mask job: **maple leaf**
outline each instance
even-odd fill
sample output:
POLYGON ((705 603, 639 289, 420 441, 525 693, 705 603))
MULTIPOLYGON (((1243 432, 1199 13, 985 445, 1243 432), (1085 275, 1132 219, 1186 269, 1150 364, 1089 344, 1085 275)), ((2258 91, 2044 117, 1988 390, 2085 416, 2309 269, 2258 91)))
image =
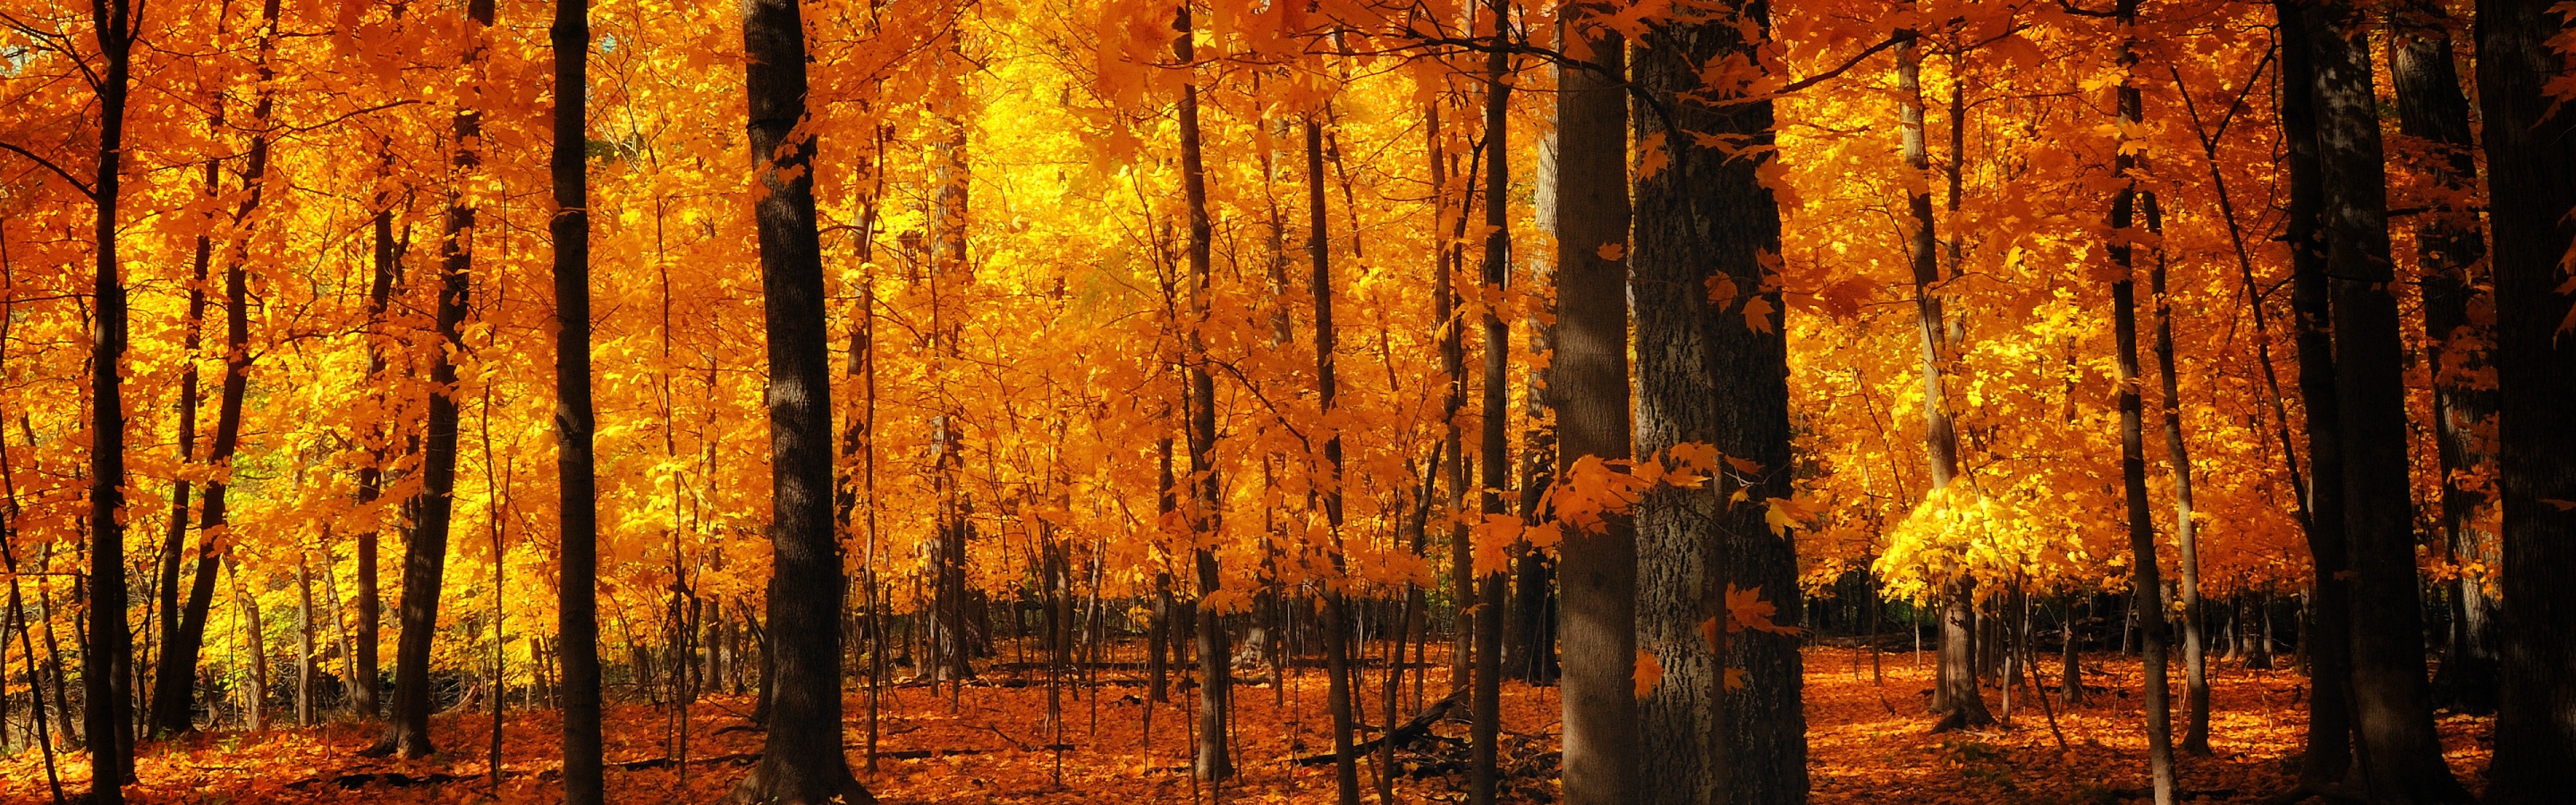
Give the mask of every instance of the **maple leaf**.
POLYGON ((1663 668, 1654 654, 1642 648, 1637 650, 1633 675, 1634 695, 1641 699, 1646 698, 1659 683, 1663 675, 1663 668))

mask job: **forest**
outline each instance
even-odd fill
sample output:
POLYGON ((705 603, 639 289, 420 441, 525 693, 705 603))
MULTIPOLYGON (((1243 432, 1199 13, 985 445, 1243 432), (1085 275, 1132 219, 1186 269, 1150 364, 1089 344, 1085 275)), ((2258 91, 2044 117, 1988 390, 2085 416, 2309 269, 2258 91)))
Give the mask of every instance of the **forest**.
POLYGON ((2569 803, 2576 791, 2576 97, 2576 4, 2533 0, 0 0, 0 803, 1557 803, 1572 805, 2569 803))

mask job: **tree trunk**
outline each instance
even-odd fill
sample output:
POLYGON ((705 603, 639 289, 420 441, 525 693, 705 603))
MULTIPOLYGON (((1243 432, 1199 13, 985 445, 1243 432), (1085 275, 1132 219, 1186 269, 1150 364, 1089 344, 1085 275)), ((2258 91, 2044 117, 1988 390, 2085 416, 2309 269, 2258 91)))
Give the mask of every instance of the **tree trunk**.
MULTIPOLYGON (((1181 167, 1188 221, 1186 293, 1190 323, 1184 345, 1188 387, 1187 438, 1191 472, 1190 533, 1202 541, 1220 532, 1221 525, 1222 487, 1215 461, 1216 422, 1214 392, 1207 347, 1196 325, 1206 322, 1212 313, 1210 294, 1212 230, 1201 141, 1191 10, 1185 0, 1175 13, 1173 52, 1177 63, 1192 71, 1184 83, 1179 108, 1181 167)), ((1199 780, 1218 781, 1234 774, 1228 748, 1231 678, 1228 642, 1219 611, 1207 602, 1221 587, 1220 569, 1213 548, 1203 546, 1192 552, 1198 590, 1196 639, 1201 680, 1200 706, 1194 774, 1199 780)))
POLYGON ((129 746, 118 738, 129 719, 131 644, 125 616, 128 608, 121 512, 125 505, 125 435, 121 375, 128 338, 128 303, 118 255, 118 218, 131 51, 141 25, 129 0, 100 0, 93 7, 92 29, 104 63, 95 86, 100 104, 96 177, 90 189, 95 203, 95 311, 91 350, 91 416, 90 427, 88 603, 93 622, 84 651, 86 722, 93 773, 90 801, 96 805, 122 805, 121 783, 132 776, 129 746))
MULTIPOLYGON (((356 625, 353 680, 353 705, 360 719, 372 720, 380 715, 379 696, 381 685, 379 663, 381 604, 377 573, 381 518, 359 534, 356 549, 356 625)), ((381 330, 398 270, 399 251, 392 232, 391 191, 380 191, 374 199, 375 211, 371 221, 374 271, 367 304, 368 365, 366 383, 373 389, 386 370, 384 335, 381 330)), ((359 470, 356 497, 360 506, 372 506, 381 496, 383 450, 370 445, 370 463, 359 470)), ((384 160, 389 173, 391 157, 388 151, 384 160)))
MULTIPOLYGON (((2487 345, 2492 339, 2491 325, 2475 322, 2470 311, 2485 294, 2483 271, 2485 243, 2476 212, 2446 201, 2414 219, 2426 358, 2433 380, 2433 427, 2443 485, 2438 500, 2443 548, 2455 567, 2471 563, 2496 568, 2494 537, 2484 524, 2493 513, 2494 498, 2481 478, 2492 477, 2492 448, 2484 436, 2487 420, 2495 414, 2497 391, 2472 379, 2487 369, 2487 345)), ((2409 0, 2395 10, 2389 61, 2401 132, 2431 151, 2410 162, 2445 199, 2468 198, 2476 189, 2475 153, 2468 106, 2454 62, 2449 19, 2437 1, 2409 0)), ((2445 583, 2450 613, 2448 639, 2432 688, 2435 705, 2463 712, 2492 713, 2496 704, 2495 599, 2486 593, 2487 574, 2458 573, 2445 583)))
POLYGON ((298 608, 297 612, 298 644, 295 710, 296 725, 300 727, 309 726, 315 723, 314 685, 316 676, 314 641, 314 610, 309 563, 299 558, 296 580, 298 591, 298 608))
POLYGON ((2371 626, 2351 630, 2353 695, 2366 777, 2373 800, 2386 802, 2463 802, 2469 800, 2446 766, 2432 720, 2413 536, 2400 331, 2396 303, 2387 285, 2394 281, 2385 209, 2384 157, 2365 30, 2355 27, 2352 9, 2322 4, 2308 10, 2322 197, 2320 227, 2324 235, 2343 455, 2344 517, 2354 581, 2350 607, 2353 623, 2371 626))
POLYGON ((550 35, 555 85, 550 170, 555 212, 548 225, 554 246, 556 426, 558 445, 559 522, 558 635, 556 642, 564 683, 562 752, 566 805, 596 805, 604 801, 601 706, 596 589, 598 528, 593 445, 595 428, 591 386, 591 327, 586 158, 587 58, 590 42, 587 0, 556 0, 550 35))
POLYGON ((1775 200, 1756 174, 1771 152, 1773 120, 1770 101, 1746 99, 1748 85, 1703 86, 1700 66, 1726 58, 1755 62, 1767 36, 1767 7, 1744 2, 1655 29, 1636 48, 1636 82, 1661 103, 1639 121, 1640 148, 1661 147, 1671 155, 1670 165, 1636 182, 1635 300, 1638 359, 1637 452, 1669 456, 1680 445, 1702 445, 1729 459, 1708 470, 1717 477, 1699 489, 1661 487, 1638 502, 1638 649, 1663 667, 1661 681, 1640 703, 1643 763, 1641 803, 1803 803, 1808 783, 1797 638, 1751 628, 1732 636, 1730 622, 1723 596, 1737 589, 1775 604, 1774 624, 1793 627, 1801 619, 1792 545, 1765 523, 1770 500, 1790 498, 1791 456, 1777 254, 1781 227, 1775 200), (1745 689, 1728 693, 1723 684, 1728 667, 1745 670, 1745 689), (1705 146, 1710 137, 1741 144, 1705 146))
MULTIPOLYGON (((1484 247, 1482 277, 1484 308, 1479 466, 1481 487, 1480 510, 1488 519, 1508 512, 1501 490, 1509 484, 1509 451, 1507 442, 1509 329, 1497 308, 1509 277, 1509 229, 1508 74, 1510 58, 1501 45, 1508 34, 1511 5, 1507 0, 1492 0, 1486 8, 1497 46, 1488 51, 1485 103, 1484 247)), ((1499 785, 1498 757, 1502 639, 1509 583, 1498 567, 1492 574, 1478 570, 1473 585, 1479 608, 1473 619, 1473 690, 1471 695, 1470 784, 1467 801, 1473 805, 1491 805, 1499 785)))
POLYGON ((2563 72, 2563 55, 2550 40, 2568 27, 2564 13, 2553 15, 2548 0, 2487 0, 2478 4, 2478 77, 2490 174, 2490 219, 2496 246, 2492 258, 2497 309, 2496 361, 2500 391, 2498 468, 2503 511, 2502 572, 2504 606, 2500 702, 2486 802, 2502 805, 2553 801, 2576 789, 2576 664, 2576 587, 2565 583, 2576 568, 2576 499, 2576 431, 2565 423, 2566 400, 2576 399, 2576 343, 2565 337, 2563 323, 2570 309, 2561 262, 2576 234, 2568 215, 2576 206, 2576 141, 2564 136, 2576 114, 2544 87, 2563 72))
POLYGON ((2312 567, 2311 592, 2299 644, 2310 676, 2309 720, 2300 780, 2303 787, 2313 791, 2344 779, 2352 763, 2352 732, 2349 562, 2345 536, 2340 407, 2334 392, 2337 366, 2331 329, 2322 225, 2323 186, 2318 154, 2316 104, 2308 88, 2315 80, 2311 23, 2301 0, 2275 0, 2283 89, 2278 102, 2290 186, 2284 236, 2290 245, 2300 394, 2305 413, 2310 472, 2306 527, 2312 567))
POLYGON ((815 805, 836 800, 858 805, 875 801, 850 773, 842 747, 839 613, 845 588, 839 545, 833 529, 833 468, 827 319, 821 249, 812 189, 816 150, 812 133, 795 130, 808 113, 805 36, 800 6, 785 0, 743 0, 751 161, 761 182, 756 204, 768 350, 773 522, 770 532, 774 555, 767 605, 772 703, 760 762, 729 794, 731 802, 815 805))
MULTIPOLYGON (((1623 87, 1626 43, 1618 33, 1591 23, 1603 8, 1578 4, 1569 6, 1560 21, 1559 36, 1569 53, 1586 50, 1599 71, 1559 68, 1557 96, 1556 310, 1557 319, 1550 399, 1557 415, 1557 478, 1571 478, 1579 464, 1598 472, 1611 470, 1584 461, 1616 461, 1630 458, 1627 267, 1630 209, 1627 182, 1627 105, 1623 87)), ((1640 770, 1634 688, 1637 549, 1633 519, 1615 512, 1595 524, 1563 523, 1565 512, 1556 512, 1564 540, 1559 550, 1562 605, 1559 639, 1562 662, 1562 789, 1567 805, 1625 805, 1635 800, 1640 770)))
MULTIPOLYGON (((2113 270, 2112 299, 2116 333, 2122 469, 2132 561, 2133 607, 2142 633, 2146 716, 2152 784, 2156 805, 2172 805, 2176 796, 2176 780, 2172 757, 2166 624, 2159 564, 2145 476, 2134 282, 2134 250, 2131 233, 2140 194, 2131 172, 2140 166, 2124 142, 2115 159, 2115 172, 2123 182, 2115 197, 2108 225, 2112 236, 2107 248, 2113 270)), ((2137 0, 2120 0, 2116 5, 2120 39, 2117 59, 2124 73, 2133 71, 2139 59, 2135 51, 2137 0)), ((2116 91, 2118 116, 2123 132, 2144 119, 2141 90, 2124 82, 2116 91)))
MULTIPOLYGON (((2157 248, 2150 273, 2150 287, 2156 314, 2154 345, 2161 388, 2160 408, 2165 442, 2174 485, 2176 528, 2175 541, 2178 548, 2183 630, 2183 657, 2186 679, 2186 719, 2182 750, 2194 756, 2209 757, 2210 690, 2206 670, 2206 621, 2199 589, 2200 571, 2193 510, 2192 465, 2182 425, 2177 353, 2173 337, 2173 310, 2167 290, 2167 259, 2164 250, 2157 248)), ((2150 234, 2162 236, 2162 216, 2157 197, 2149 193, 2143 200, 2150 234)))
MULTIPOLYGON (((1323 175, 1323 131, 1313 111, 1304 120, 1309 220, 1308 252, 1312 267, 1310 290, 1313 302, 1314 347, 1317 358, 1316 386, 1320 411, 1328 419, 1334 414, 1337 390, 1332 278, 1323 175)), ((1338 802, 1342 805, 1359 805, 1361 799, 1353 740, 1353 693, 1350 672, 1351 611, 1341 586, 1328 586, 1323 593, 1325 644, 1338 802)), ((1333 543, 1331 560, 1337 572, 1344 568, 1341 528, 1343 523, 1342 465, 1343 447, 1338 430, 1327 431, 1323 451, 1325 466, 1317 482, 1319 499, 1333 543)), ((1273 655, 1281 653, 1281 635, 1271 634, 1273 655)))

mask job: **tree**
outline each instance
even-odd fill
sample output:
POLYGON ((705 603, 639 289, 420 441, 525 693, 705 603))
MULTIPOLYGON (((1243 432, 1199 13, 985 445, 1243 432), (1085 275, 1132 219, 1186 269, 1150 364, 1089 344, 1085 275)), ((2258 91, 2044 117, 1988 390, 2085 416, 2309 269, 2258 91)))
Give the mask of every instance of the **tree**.
MULTIPOLYGON (((2130 584, 2143 642, 2145 703, 2152 789, 2158 805, 2169 805, 2176 800, 2176 780, 2172 757, 2166 623, 2155 536, 2146 486, 2135 291, 2135 237, 2132 233, 2141 194, 2137 185, 2139 164, 2125 142, 2115 156, 2114 169, 2121 183, 2113 202, 2108 223, 2111 238, 2106 248, 2113 271, 2111 289, 2117 346, 2122 480, 2125 493, 2129 542, 2133 557, 2130 584)), ((2114 12, 2119 30, 2118 61, 2123 73, 2133 72, 2138 60, 2136 50, 2137 0, 2120 0, 2114 12)), ((2123 132, 2144 119, 2142 91, 2125 81, 2115 92, 2119 123, 2123 132)), ((2152 210, 2154 202, 2150 194, 2145 204, 2152 210)))
POLYGON ((593 445, 595 426, 591 384, 591 331, 587 157, 587 65, 590 40, 587 0, 557 0, 550 35, 555 64, 551 175, 556 210, 549 227, 554 243, 556 429, 558 441, 560 556, 557 645, 563 678, 563 773, 567 805, 599 805, 604 799, 596 573, 598 528, 593 445))
POLYGON ((2560 135, 2576 117, 2546 86, 2563 72, 2564 57, 2552 40, 2568 28, 2568 17, 2544 0, 2485 0, 2478 4, 2478 83, 2488 161, 2492 261, 2497 307, 2495 359, 2500 393, 2498 470, 2502 503, 2503 607, 2500 700, 2486 802, 2507 805, 2550 802, 2576 787, 2576 676, 2576 589, 2565 582, 2576 562, 2576 468, 2576 431, 2565 424, 2565 401, 2576 398, 2576 344, 2565 335, 2570 306, 2563 259, 2576 242, 2576 141, 2560 135))
POLYGON ((1773 142, 1773 106, 1757 97, 1760 74, 1735 71, 1707 84, 1700 65, 1733 60, 1758 65, 1768 28, 1767 4, 1747 1, 1688 15, 1639 39, 1634 78, 1651 102, 1639 117, 1639 152, 1669 154, 1669 164, 1636 179, 1633 287, 1638 353, 1637 454, 1680 457, 1701 445, 1721 457, 1699 488, 1666 485, 1638 502, 1638 652, 1657 658, 1662 677, 1639 705, 1643 746, 1642 803, 1803 803, 1807 778, 1796 629, 1800 617, 1794 551, 1785 532, 1770 525, 1771 507, 1790 499, 1792 474, 1778 252, 1781 227, 1777 202, 1760 176, 1773 142), (1770 618, 1760 618, 1749 602, 1730 601, 1745 593, 1776 607, 1770 618), (1723 683, 1730 668, 1744 669, 1744 689, 1729 693, 1723 683), (1750 619, 1771 627, 1731 635, 1750 619))
POLYGON ((851 775, 842 746, 839 614, 846 585, 833 525, 834 491, 828 341, 822 259, 813 192, 814 132, 799 126, 808 118, 805 32, 800 7, 789 0, 743 0, 751 164, 757 172, 756 209, 768 353, 773 566, 767 594, 771 701, 761 760, 731 792, 731 802, 812 805, 835 801, 859 805, 875 800, 851 775))
POLYGON ((2468 802, 2445 764, 2431 718, 2415 560, 2398 312, 2388 285, 2394 280, 2385 207, 2384 160, 2366 31, 2355 24, 2355 9, 2326 3, 2308 10, 2318 154, 2323 204, 2320 215, 2336 362, 2335 383, 2343 456, 2344 520, 2353 572, 2352 622, 2371 626, 2351 630, 2353 696, 2363 769, 2372 798, 2390 802, 2468 802))
MULTIPOLYGON (((2474 379, 2487 366, 2484 343, 2492 337, 2491 326, 2478 322, 2471 308, 2494 301, 2484 293, 2485 241, 2476 215, 2463 200, 2474 194, 2477 178, 2469 108, 2454 62, 2450 20, 2437 2, 2410 0, 2393 11, 2394 31, 2388 54, 2401 132, 2415 153, 2405 160, 2430 183, 2434 207, 2414 219, 2426 356, 2433 380, 2432 420, 2441 485, 2437 499, 2443 552, 2454 566, 2495 566, 2494 538, 2485 524, 2495 505, 2483 477, 2494 470, 2485 428, 2496 410, 2496 391, 2474 379)), ((2494 712, 2496 692, 2495 599, 2487 593, 2485 575, 2458 571, 2446 583, 2450 628, 2433 686, 2436 705, 2467 712, 2494 712)))
MULTIPOLYGON (((1557 245, 1555 356, 1551 397, 1557 416, 1557 479, 1569 479, 1588 460, 1606 462, 1630 458, 1627 266, 1630 209, 1627 184, 1627 105, 1624 37, 1595 21, 1608 10, 1601 5, 1570 5, 1558 23, 1561 48, 1590 63, 1558 70, 1555 230, 1557 245)), ((1639 769, 1634 687, 1637 548, 1632 519, 1613 514, 1593 529, 1564 526, 1558 574, 1562 587, 1559 643, 1563 668, 1562 788, 1568 805, 1622 805, 1634 801, 1639 769)))
POLYGON ((126 477, 121 373, 128 340, 128 301, 118 257, 118 220, 132 49, 142 27, 139 11, 127 0, 103 0, 93 5, 92 28, 103 61, 95 91, 100 105, 95 178, 86 190, 95 207, 95 308, 90 364, 91 389, 89 503, 89 630, 84 652, 85 729, 92 761, 92 805, 121 805, 121 784, 132 777, 130 741, 123 737, 130 728, 131 640, 128 628, 122 515, 126 477))
POLYGON ((2302 641, 2310 666, 2309 716, 2300 788, 2315 792, 2344 778, 2352 761, 2351 646, 2351 589, 2345 532, 2340 406, 2335 394, 2337 365, 2331 328, 2331 303, 2326 285, 2325 246, 2322 223, 2323 193, 2315 100, 2307 88, 2316 81, 2310 20, 2302 0, 2277 0, 2274 7, 2281 33, 2279 47, 2283 86, 2278 102, 2288 184, 2285 237, 2289 244, 2299 387, 2305 418, 2310 472, 2303 524, 2311 558, 2311 601, 2302 641))

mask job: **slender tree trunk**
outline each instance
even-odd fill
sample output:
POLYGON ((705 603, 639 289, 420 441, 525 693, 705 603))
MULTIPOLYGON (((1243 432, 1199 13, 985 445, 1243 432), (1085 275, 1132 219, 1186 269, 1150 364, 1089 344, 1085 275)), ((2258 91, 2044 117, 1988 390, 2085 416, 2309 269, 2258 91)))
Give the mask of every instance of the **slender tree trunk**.
MULTIPOLYGON (((453 356, 464 349, 460 332, 467 311, 476 211, 462 195, 451 194, 445 216, 439 291, 435 322, 437 345, 431 371, 432 390, 428 403, 422 489, 411 504, 415 514, 405 553, 392 713, 385 738, 365 753, 418 758, 434 751, 427 724, 432 706, 429 673, 453 502, 458 433, 458 373, 453 356)), ((450 171, 459 178, 474 174, 481 165, 480 154, 467 144, 480 142, 481 111, 469 101, 452 119, 457 146, 450 171)), ((464 63, 479 71, 485 51, 479 41, 493 26, 495 10, 494 0, 470 0, 466 12, 477 44, 469 47, 464 63)))
MULTIPOLYGON (((2172 805, 2177 795, 2171 740, 2166 622, 2159 562, 2146 482, 2138 353, 2138 333, 2134 285, 2136 248, 2129 230, 2135 225, 2140 193, 2133 171, 2139 170, 2138 159, 2124 144, 2115 158, 2115 171, 2122 182, 2113 203, 2108 225, 2112 236, 2107 248, 2113 269, 2111 290, 2116 332, 2122 468, 2132 560, 2133 607, 2142 633, 2146 716, 2152 786, 2156 805, 2172 805)), ((2123 72, 2133 72, 2139 58, 2135 50, 2138 0, 2118 0, 2116 11, 2120 39, 2118 60, 2123 72)), ((2116 91, 2119 122, 2123 131, 2143 120, 2142 92, 2125 81, 2116 91)))
POLYGON ((96 86, 99 100, 97 170, 90 191, 95 202, 95 310, 91 349, 91 413, 90 428, 88 605, 93 623, 84 650, 86 713, 93 777, 90 801, 95 805, 122 805, 121 783, 131 777, 130 747, 118 738, 129 719, 131 644, 125 616, 128 608, 121 513, 124 507, 125 437, 121 374, 128 337, 128 303, 120 269, 117 233, 131 50, 142 25, 129 0, 101 0, 93 5, 92 29, 103 61, 96 86))
MULTIPOLYGON (((1179 108, 1181 167, 1188 221, 1186 297, 1188 303, 1184 360, 1188 382, 1186 429, 1191 473, 1190 532, 1202 541, 1219 532, 1221 525, 1222 487, 1215 462, 1216 419, 1213 383, 1206 344, 1197 327, 1211 316, 1210 284, 1212 231, 1202 150, 1191 11, 1186 1, 1175 12, 1173 53, 1177 62, 1192 75, 1183 85, 1179 108)), ((1209 607, 1209 598, 1221 588, 1220 569, 1213 548, 1202 546, 1192 552, 1198 590, 1196 638, 1201 685, 1194 775, 1198 780, 1219 781, 1234 775, 1228 746, 1231 684, 1230 653, 1219 610, 1209 607)))
POLYGON ((2354 26, 2354 9, 2322 4, 2308 10, 2322 197, 2320 228, 2324 234, 2343 454, 2344 517, 2354 581, 2350 607, 2353 623, 2371 626, 2351 630, 2353 691, 2365 776, 2375 802, 2469 802, 2447 767, 2432 719, 2413 535, 2400 333, 2396 303, 2387 286, 2394 281, 2385 208, 2384 160, 2366 31, 2354 26))
MULTIPOLYGON (((1599 71, 1560 67, 1557 92, 1556 314, 1556 346, 1550 398, 1557 413, 1557 477, 1570 479, 1579 471, 1612 471, 1599 463, 1630 458, 1627 279, 1630 208, 1627 181, 1627 100, 1624 92, 1626 43, 1619 34, 1592 21, 1610 10, 1597 4, 1570 5, 1559 22, 1560 43, 1571 53, 1587 49, 1599 71)), ((1637 548, 1633 519, 1614 512, 1595 523, 1563 523, 1559 571, 1563 598, 1559 643, 1562 659, 1562 789, 1567 805, 1625 805, 1636 800, 1640 769, 1635 687, 1637 548)))
MULTIPOLYGON (((358 534, 355 561, 356 633, 354 637, 353 706, 361 720, 379 717, 381 680, 379 664, 381 597, 378 585, 378 550, 382 528, 379 520, 358 534)), ((399 252, 393 234, 390 192, 379 192, 374 200, 375 210, 372 221, 374 274, 369 293, 367 311, 368 362, 367 381, 372 389, 388 366, 384 355, 386 334, 380 332, 398 269, 399 252)), ((369 464, 359 470, 356 497, 361 507, 375 504, 381 496, 383 451, 371 444, 369 464)), ((389 151, 384 159, 390 172, 389 151)))
MULTIPOLYGON (((1337 390, 1333 295, 1327 210, 1323 182, 1323 136, 1316 112, 1310 112, 1304 120, 1309 222, 1308 252, 1312 268, 1310 287, 1313 303, 1314 346, 1317 363, 1316 387, 1321 413, 1329 419, 1335 411, 1337 390)), ((1351 612, 1343 587, 1328 585, 1323 593, 1326 664, 1328 675, 1328 705, 1331 711, 1338 802, 1342 805, 1360 805, 1361 796, 1352 736, 1354 695, 1350 659, 1351 612)), ((1338 430, 1327 432, 1323 448, 1324 472, 1317 481, 1320 503, 1333 543, 1331 560, 1337 572, 1344 568, 1341 527, 1343 523, 1343 446, 1338 430)), ((1282 635, 1271 634, 1273 655, 1281 653, 1282 635)))
MULTIPOLYGON (((2182 425, 2179 378, 2173 332, 2174 315, 2166 282, 2168 270, 2166 254, 2160 247, 2155 250, 2149 281, 2156 317, 2154 348, 2161 388, 2160 410, 2166 447, 2174 484, 2176 528, 2175 541, 2178 548, 2183 630, 2183 657, 2186 679, 2186 723, 2182 747, 2187 754, 2209 757, 2210 690, 2206 668, 2206 621, 2199 589, 2200 573, 2193 509, 2192 464, 2182 425)), ((2150 193, 2143 200, 2150 233, 2160 237, 2164 228, 2158 198, 2150 193)))
POLYGON ((807 114, 806 48, 800 6, 786 0, 743 0, 751 158, 761 184, 756 205, 768 345, 774 559, 767 599, 772 704, 760 763, 730 792, 731 802, 818 805, 838 799, 850 805, 873 803, 873 796, 852 777, 842 747, 839 613, 845 588, 840 549, 833 530, 833 472, 828 343, 822 259, 812 188, 817 149, 811 132, 797 129, 807 114))
POLYGON ((299 558, 296 579, 298 594, 297 627, 298 631, 298 643, 295 715, 297 727, 311 726, 315 721, 314 685, 316 673, 314 651, 314 608, 309 563, 299 558))
POLYGON ((2497 465, 2502 505, 2503 630, 2500 702, 2486 802, 2497 805, 2550 802, 2576 789, 2576 672, 2576 586, 2566 582, 2576 570, 2576 509, 2564 504, 2576 498, 2576 430, 2565 423, 2566 400, 2576 399, 2576 345, 2563 332, 2570 306, 2562 260, 2576 236, 2576 141, 2564 136, 2576 114, 2545 87, 2563 72, 2563 56, 2551 39, 2567 29, 2568 19, 2545 0, 2486 0, 2478 4, 2478 77, 2490 176, 2490 219, 2496 245, 2492 258, 2497 306, 2497 358, 2500 397, 2497 465))
MULTIPOLYGON (((2492 494, 2480 478, 2493 476, 2492 449, 2484 430, 2496 410, 2497 391, 2472 379, 2486 370, 2492 325, 2476 322, 2470 311, 2486 293, 2484 272, 2485 242, 2476 213, 2460 204, 2446 202, 2414 219, 2426 361, 2433 379, 2433 427, 2443 485, 2438 499, 2443 550, 2455 565, 2497 566, 2494 537, 2485 524, 2494 515, 2492 494)), ((2473 196, 2477 180, 2469 107, 2454 62, 2449 18, 2437 1, 2408 0, 2395 9, 2388 59, 2402 133, 2430 151, 2411 165, 2446 199, 2473 196)), ((2486 592, 2487 575, 2462 572, 2445 582, 2450 613, 2447 645, 2432 686, 2435 705, 2463 712, 2494 712, 2497 694, 2495 628, 2497 601, 2486 592)))
MULTIPOLYGON (((1497 45, 1488 54, 1485 103, 1485 237, 1482 278, 1485 304, 1479 462, 1481 479, 1480 510, 1488 518, 1508 512, 1501 490, 1508 484, 1509 456, 1507 440, 1509 329, 1496 306, 1506 286, 1510 265, 1508 124, 1509 56, 1501 46, 1508 38, 1511 5, 1505 0, 1493 0, 1487 8, 1497 45)), ((1502 634, 1509 581, 1499 568, 1489 574, 1478 568, 1472 588, 1478 593, 1479 609, 1473 619, 1473 686, 1471 706, 1469 802, 1473 805, 1491 805, 1499 784, 1498 757, 1502 634)))
POLYGON ((554 243, 553 270, 556 322, 555 364, 559 502, 558 650, 564 685, 562 746, 566 805, 595 805, 604 802, 604 784, 596 590, 597 556, 597 500, 593 453, 594 413, 591 390, 589 230, 586 164, 587 57, 590 44, 587 0, 556 0, 550 38, 554 61, 553 139, 549 163, 556 210, 548 226, 554 243))
POLYGON ((2305 414, 2310 472, 2306 521, 2313 576, 2300 645, 2310 676, 2309 722, 2300 780, 2303 788, 2314 791, 2344 779, 2353 761, 2351 685, 2349 560, 2345 537, 2340 406, 2335 394, 2336 365, 2325 274, 2326 245, 2321 230, 2323 187, 2318 151, 2316 103, 2307 88, 2316 81, 2310 20, 2301 0, 2275 0, 2283 89, 2278 101, 2289 185, 2285 238, 2290 243, 2300 393, 2305 414))

